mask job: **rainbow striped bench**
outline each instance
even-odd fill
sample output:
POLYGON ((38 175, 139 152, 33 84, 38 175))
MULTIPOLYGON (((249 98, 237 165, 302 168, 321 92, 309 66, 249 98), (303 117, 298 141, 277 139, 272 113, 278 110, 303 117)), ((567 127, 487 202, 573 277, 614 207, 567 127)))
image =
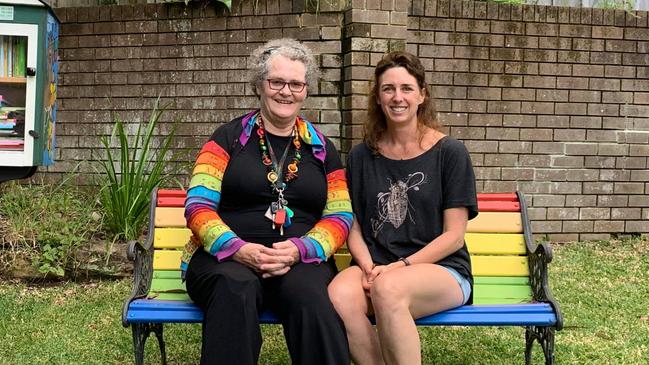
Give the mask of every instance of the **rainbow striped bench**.
MULTIPOLYGON (((525 326, 525 361, 530 364, 533 341, 540 342, 547 364, 553 364, 555 331, 562 330, 563 322, 559 306, 552 296, 548 286, 547 265, 552 259, 551 249, 547 243, 536 244, 533 240, 523 195, 519 193, 501 193, 497 194, 478 194, 479 216, 469 222, 465 239, 471 256, 474 279, 474 303, 418 319, 415 324, 422 326, 442 325, 453 326, 525 326)), ((163 330, 163 323, 201 323, 203 318, 203 312, 191 302, 181 281, 179 267, 181 251, 192 233, 187 229, 184 214, 185 191, 180 190, 161 190, 152 192, 149 232, 146 242, 129 242, 128 256, 134 263, 134 282, 131 296, 124 302, 122 318, 124 327, 131 326, 132 330, 136 365, 143 364, 145 341, 152 332, 159 341, 163 364, 166 360, 163 330)), ((339 270, 349 265, 350 255, 342 248, 335 256, 339 270)), ((264 311, 259 319, 261 323, 276 324, 280 321, 271 311, 264 311)))

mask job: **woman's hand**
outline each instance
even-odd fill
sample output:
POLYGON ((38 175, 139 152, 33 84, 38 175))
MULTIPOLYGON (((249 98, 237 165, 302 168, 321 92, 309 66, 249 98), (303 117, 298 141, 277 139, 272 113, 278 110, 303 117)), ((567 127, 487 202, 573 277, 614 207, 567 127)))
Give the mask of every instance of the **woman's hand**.
POLYGON ((405 267, 405 264, 401 261, 397 261, 386 265, 373 265, 369 270, 366 268, 362 268, 364 274, 362 278, 362 285, 365 291, 367 296, 370 297, 371 286, 378 276, 384 273, 401 267, 405 267))
POLYGON ((294 260, 292 256, 286 255, 273 248, 269 248, 257 243, 247 243, 240 248, 233 256, 233 260, 241 263, 249 267, 258 272, 262 273, 262 277, 269 277, 265 274, 272 273, 274 274, 270 276, 282 275, 287 272, 294 260))
POLYGON ((262 265, 263 272, 262 277, 266 278, 274 276, 280 276, 285 274, 291 269, 289 268, 300 260, 300 255, 299 250, 293 242, 289 240, 273 243, 272 248, 266 248, 266 253, 277 258, 282 258, 281 262, 285 265, 281 266, 277 266, 272 262, 267 265, 262 265))

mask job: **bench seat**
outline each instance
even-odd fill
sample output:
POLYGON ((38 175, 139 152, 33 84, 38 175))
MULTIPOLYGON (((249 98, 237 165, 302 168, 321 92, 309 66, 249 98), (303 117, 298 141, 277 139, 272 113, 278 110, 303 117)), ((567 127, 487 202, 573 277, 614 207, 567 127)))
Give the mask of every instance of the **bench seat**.
MULTIPOLYGON (((541 344, 547 364, 553 364, 554 332, 562 328, 563 321, 558 304, 550 293, 547 281, 547 265, 552 259, 550 247, 545 243, 537 244, 533 242, 523 195, 519 193, 478 194, 479 217, 469 222, 465 239, 470 254, 474 279, 474 303, 417 319, 415 323, 419 326, 522 326, 526 328, 526 363, 530 362, 531 348, 535 340, 541 344)), ((151 332, 155 333, 159 340, 163 361, 166 361, 162 331, 163 323, 202 323, 203 313, 190 299, 181 280, 179 267, 182 249, 191 236, 184 217, 185 192, 181 190, 160 190, 153 192, 151 201, 149 235, 145 243, 131 242, 127 253, 134 262, 134 283, 132 295, 124 303, 122 319, 124 326, 132 326, 136 365, 143 364, 144 343, 151 332)), ((334 255, 339 270, 348 267, 351 257, 344 247, 334 255)), ((279 319, 271 312, 265 309, 258 318, 261 324, 279 324, 279 319)))
MULTIPOLYGON (((421 318, 415 321, 417 325, 423 326, 446 325, 479 326, 526 326, 530 325, 549 326, 555 325, 557 318, 550 304, 544 303, 530 303, 528 304, 493 305, 467 305, 429 316, 421 318)), ((203 319, 203 312, 193 302, 162 300, 138 299, 131 303, 128 315, 128 323, 201 323, 203 319)), ((265 310, 259 317, 260 323, 269 324, 280 324, 279 320, 271 311, 265 310)))

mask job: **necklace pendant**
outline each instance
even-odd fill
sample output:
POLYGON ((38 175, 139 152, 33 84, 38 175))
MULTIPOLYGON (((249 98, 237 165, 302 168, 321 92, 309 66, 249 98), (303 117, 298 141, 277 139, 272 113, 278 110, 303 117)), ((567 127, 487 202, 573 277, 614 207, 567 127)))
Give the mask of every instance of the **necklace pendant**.
POLYGON ((274 184, 278 179, 278 176, 276 172, 274 171, 272 171, 267 174, 267 179, 269 182, 274 184))

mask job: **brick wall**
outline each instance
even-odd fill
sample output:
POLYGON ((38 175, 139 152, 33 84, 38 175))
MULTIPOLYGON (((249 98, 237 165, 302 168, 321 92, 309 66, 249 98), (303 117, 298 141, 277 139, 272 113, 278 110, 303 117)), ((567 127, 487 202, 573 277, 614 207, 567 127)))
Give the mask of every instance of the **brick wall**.
MULTIPOLYGON (((649 205, 649 35, 646 11, 633 16, 625 12, 537 6, 516 7, 483 2, 436 0, 321 0, 319 12, 305 8, 305 0, 234 1, 232 14, 210 3, 132 5, 56 9, 62 20, 60 103, 57 164, 41 176, 51 180, 72 169, 79 161, 88 160, 100 145, 99 136, 108 133, 115 115, 134 122, 145 117, 156 96, 175 103, 164 117, 163 134, 175 118, 183 118, 174 147, 185 150, 189 161, 219 122, 225 122, 257 105, 256 99, 245 81, 246 57, 253 48, 269 39, 288 36, 305 41, 318 55, 324 78, 317 91, 309 96, 305 111, 344 153, 361 137, 369 81, 380 56, 389 50, 406 49, 422 57, 447 132, 465 142, 473 157, 480 192, 520 190, 526 194, 534 232, 555 241, 605 239, 618 234, 648 233, 649 205)), ((87 164, 81 165, 84 172, 92 171, 87 164)))
MULTIPOLYGON (((182 120, 173 144, 177 150, 188 150, 187 159, 191 159, 217 126, 258 106, 257 99, 247 82, 247 57, 253 49, 272 38, 293 37, 303 41, 316 53, 323 72, 321 82, 307 100, 303 112, 308 119, 319 123, 320 129, 340 145, 341 115, 340 107, 341 49, 340 38, 344 13, 335 2, 323 2, 317 14, 306 9, 304 0, 287 1, 269 0, 257 2, 256 7, 252 1, 234 2, 232 14, 226 14, 225 9, 208 2, 193 2, 187 7, 183 4, 149 4, 117 6, 62 8, 55 9, 62 21, 60 44, 61 69, 59 91, 59 123, 57 127, 58 161, 45 176, 51 179, 72 169, 79 161, 92 159, 100 146, 99 136, 109 133, 115 116, 131 123, 146 119, 156 98, 161 95, 161 104, 172 103, 164 115, 160 133, 168 131, 175 120, 182 120)), ((92 172, 89 164, 82 164, 82 172, 92 172)))
POLYGON ((600 9, 534 6, 516 7, 483 2, 414 0, 409 10, 407 49, 421 57, 429 71, 442 119, 452 135, 463 140, 472 154, 480 192, 521 190, 528 195, 533 231, 555 241, 594 239, 607 239, 613 234, 649 232, 649 165, 649 31, 646 12, 639 12, 636 16, 620 11, 604 11, 600 9))

